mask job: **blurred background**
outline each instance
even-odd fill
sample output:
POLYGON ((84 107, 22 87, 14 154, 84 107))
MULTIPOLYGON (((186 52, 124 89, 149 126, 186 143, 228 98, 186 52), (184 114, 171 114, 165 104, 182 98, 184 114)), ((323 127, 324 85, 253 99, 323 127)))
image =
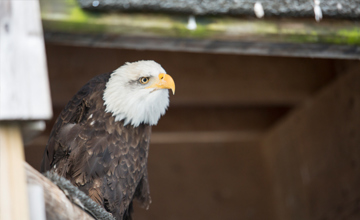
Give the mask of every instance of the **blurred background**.
POLYGON ((55 120, 70 98, 90 79, 99 74, 112 71, 125 63, 140 60, 153 60, 161 64, 176 82, 176 96, 170 96, 170 107, 165 115, 153 129, 148 165, 151 193, 153 202, 148 211, 135 206, 134 219, 150 220, 155 219, 247 219, 266 220, 335 219, 360 219, 360 61, 360 30, 358 2, 354 1, 245 1, 136 1, 40 0, 54 117, 48 122, 46 131, 25 147, 26 161, 38 170, 50 131, 55 120))

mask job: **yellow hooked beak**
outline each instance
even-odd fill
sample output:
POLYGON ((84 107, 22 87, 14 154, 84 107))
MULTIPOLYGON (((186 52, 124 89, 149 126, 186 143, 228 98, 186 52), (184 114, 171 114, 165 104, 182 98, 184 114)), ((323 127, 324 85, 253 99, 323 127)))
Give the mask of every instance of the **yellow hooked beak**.
POLYGON ((174 81, 170 75, 164 73, 160 73, 158 76, 158 79, 151 85, 145 88, 155 88, 155 90, 162 89, 171 89, 174 95, 175 93, 175 85, 174 81))

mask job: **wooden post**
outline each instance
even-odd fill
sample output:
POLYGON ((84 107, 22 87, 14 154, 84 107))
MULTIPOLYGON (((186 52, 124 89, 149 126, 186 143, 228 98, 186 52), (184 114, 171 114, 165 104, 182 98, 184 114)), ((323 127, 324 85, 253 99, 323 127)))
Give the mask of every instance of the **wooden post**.
POLYGON ((42 28, 41 24, 39 2, 36 0, 29 1, 1 0, 0 3, 0 220, 29 220, 28 196, 25 178, 23 143, 22 137, 28 138, 39 128, 38 123, 33 122, 52 118, 52 114, 47 72, 42 28), (27 131, 21 134, 21 130, 27 131))
POLYGON ((29 213, 28 207, 27 192, 25 176, 25 172, 23 166, 24 157, 23 146, 20 130, 20 127, 18 123, 2 123, 0 126, 0 198, 0 219, 5 220, 11 219, 22 220, 28 219, 29 213))

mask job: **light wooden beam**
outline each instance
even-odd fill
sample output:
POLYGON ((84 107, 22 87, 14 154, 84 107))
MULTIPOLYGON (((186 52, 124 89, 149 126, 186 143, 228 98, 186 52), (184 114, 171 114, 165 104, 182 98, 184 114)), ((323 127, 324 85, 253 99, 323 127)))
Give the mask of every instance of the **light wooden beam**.
POLYGON ((23 166, 24 156, 22 139, 21 135, 20 126, 18 123, 0 123, 0 219, 9 220, 25 220, 29 219, 29 215, 26 182, 25 174, 23 166))

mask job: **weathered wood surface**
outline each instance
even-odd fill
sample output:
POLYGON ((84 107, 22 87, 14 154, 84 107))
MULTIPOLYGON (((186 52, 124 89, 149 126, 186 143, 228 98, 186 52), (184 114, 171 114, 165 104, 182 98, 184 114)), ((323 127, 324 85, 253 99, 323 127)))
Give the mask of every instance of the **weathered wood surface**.
POLYGON ((24 159, 24 153, 22 140, 19 123, 6 123, 2 122, 0 125, 0 219, 5 220, 28 220, 29 216, 27 190, 25 173, 23 165, 24 159))
POLYGON ((360 138, 360 63, 358 63, 347 71, 332 84, 325 88, 310 101, 291 114, 266 135, 262 144, 270 174, 275 185, 274 189, 276 209, 279 220, 299 220, 303 219, 312 220, 324 219, 341 220, 360 219, 359 203, 360 199, 360 152, 359 148, 360 138))
POLYGON ((0 3, 0 96, 0 120, 32 120, 47 119, 51 118, 52 114, 47 72, 44 43, 41 22, 39 4, 38 0, 26 1, 2 0, 0 3))
POLYGON ((188 17, 179 15, 148 14, 140 13, 118 13, 110 12, 106 13, 92 12, 81 9, 75 0, 64 1, 50 0, 41 0, 42 8, 42 18, 46 40, 52 42, 76 45, 118 48, 180 51, 241 54, 313 57, 342 58, 360 58, 360 34, 359 21, 332 20, 325 19, 318 23, 313 19, 271 19, 265 20, 257 19, 226 17, 197 17, 197 27, 194 31, 187 29, 188 17))
POLYGON ((51 220, 72 220, 76 219, 80 220, 93 220, 93 218, 80 208, 72 203, 60 189, 48 179, 42 175, 28 164, 24 162, 23 166, 25 166, 27 179, 27 184, 40 185, 44 190, 44 196, 46 211, 46 219, 51 220))
POLYGON ((31 184, 27 184, 27 186, 29 201, 30 219, 33 220, 46 220, 46 213, 45 204, 44 191, 43 187, 40 185, 31 184))

